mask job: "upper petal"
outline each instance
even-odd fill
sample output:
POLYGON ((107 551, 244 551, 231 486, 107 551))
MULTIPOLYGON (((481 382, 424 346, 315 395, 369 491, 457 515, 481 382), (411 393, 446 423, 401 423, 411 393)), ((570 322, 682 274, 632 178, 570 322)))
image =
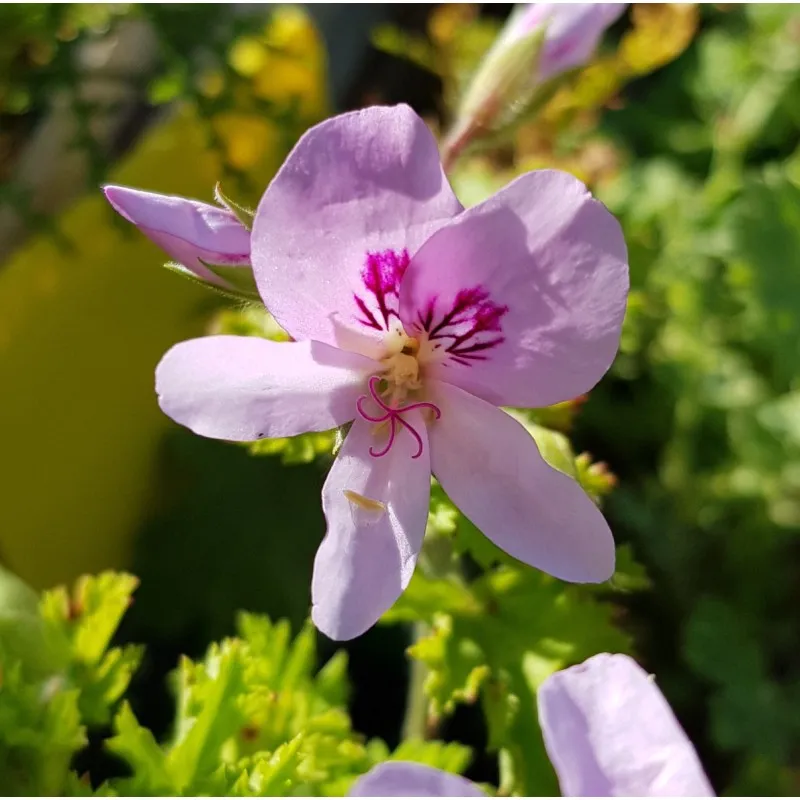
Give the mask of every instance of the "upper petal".
POLYGON ((626 655, 598 654, 580 665, 555 673, 544 681, 538 692, 539 717, 547 751, 558 775, 563 796, 715 796, 695 751, 654 680, 626 655))
POLYGON ((364 357, 338 350, 318 342, 278 343, 257 337, 209 336, 180 343, 166 353, 156 370, 156 388, 162 410, 171 418, 202 436, 237 441, 252 441, 260 438, 290 436, 309 431, 323 431, 351 421, 356 412, 356 399, 364 392, 365 376, 377 366, 364 357))
POLYGON ((565 172, 543 170, 523 175, 482 204, 468 209, 433 235, 412 259, 401 287, 401 316, 407 329, 415 326, 436 332, 434 341, 449 356, 429 370, 432 376, 455 384, 498 405, 545 406, 574 397, 591 389, 609 367, 617 351, 629 284, 626 248, 619 224, 602 204, 593 199, 582 183, 565 172))
POLYGON ((331 639, 348 640, 365 633, 397 599, 410 581, 424 537, 430 493, 430 459, 425 425, 418 410, 404 415, 422 437, 423 449, 419 458, 411 458, 417 450, 417 443, 406 430, 400 430, 387 455, 379 458, 370 455, 369 447, 379 450, 384 441, 384 431, 376 437, 375 425, 357 417, 333 465, 323 488, 323 508, 329 528, 315 558, 312 586, 312 618, 317 627, 331 639))
POLYGON ((432 398, 441 409, 441 418, 429 427, 432 471, 452 501, 481 531, 511 556, 563 580, 578 582, 602 582, 613 575, 615 558, 614 543, 609 527, 597 507, 572 478, 550 467, 541 456, 534 440, 522 425, 503 411, 454 386, 440 384, 432 389, 432 398))
POLYGON ((375 295, 365 283, 364 273, 369 254, 394 254, 404 269, 408 254, 413 254, 425 239, 445 221, 461 210, 441 168, 436 141, 426 125, 407 105, 391 107, 374 107, 337 116, 310 129, 299 141, 261 199, 252 231, 253 262, 258 287, 267 306, 282 326, 296 339, 310 338, 363 351, 381 334, 358 320, 365 318, 356 300, 357 296, 375 311, 375 295))
POLYGON ((220 266, 250 266, 250 234, 233 213, 228 210, 187 198, 143 191, 115 185, 106 185, 103 190, 109 202, 120 215, 137 226, 149 238, 175 260, 200 277, 210 282, 224 285, 224 282, 206 268, 201 261, 220 266))
POLYGON ((466 797, 479 797, 485 796, 474 783, 460 776, 451 774, 429 766, 411 762, 389 761, 378 765, 357 780, 348 792, 348 796, 363 797, 466 797))

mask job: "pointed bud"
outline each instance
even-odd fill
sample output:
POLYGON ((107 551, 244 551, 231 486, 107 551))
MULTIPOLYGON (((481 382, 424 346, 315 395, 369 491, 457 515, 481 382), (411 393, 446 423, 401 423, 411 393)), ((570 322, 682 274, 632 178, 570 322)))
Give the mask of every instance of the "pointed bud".
POLYGON ((235 212, 226 206, 222 208, 178 196, 164 195, 113 185, 106 185, 103 190, 112 207, 178 263, 168 267, 235 296, 258 297, 250 263, 250 234, 240 217, 240 209, 235 212))
POLYGON ((445 144, 445 163, 452 160, 469 142, 483 134, 496 132, 508 126, 548 99, 563 77, 587 63, 594 53, 605 30, 623 13, 628 4, 578 4, 532 3, 517 6, 495 42, 484 58, 470 84, 458 111, 455 126, 445 144))

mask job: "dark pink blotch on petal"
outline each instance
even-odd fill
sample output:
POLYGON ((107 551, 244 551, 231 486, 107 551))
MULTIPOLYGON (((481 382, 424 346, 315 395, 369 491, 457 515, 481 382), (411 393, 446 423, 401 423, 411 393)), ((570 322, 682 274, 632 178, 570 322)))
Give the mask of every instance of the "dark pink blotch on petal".
POLYGON ((537 408, 570 399, 589 391, 610 367, 618 347, 629 285, 626 247, 618 221, 575 177, 563 172, 544 170, 525 174, 480 205, 468 209, 432 235, 412 258, 401 286, 400 315, 407 331, 427 317, 436 320, 457 306, 464 292, 485 294, 487 328, 500 330, 482 335, 482 341, 492 341, 485 358, 449 358, 428 368, 430 376, 456 385, 495 404, 537 408))
POLYGON ((366 262, 361 272, 363 290, 355 294, 354 298, 358 311, 355 320, 368 327, 380 331, 388 331, 391 317, 399 319, 399 290, 402 279, 409 262, 409 255, 407 249, 398 252, 391 250, 367 253, 366 262))
POLYGON ((378 106, 334 117, 312 128, 300 139, 262 198, 253 224, 252 243, 254 273, 264 301, 277 320, 296 339, 312 339, 374 355, 384 333, 364 323, 354 297, 363 297, 365 290, 363 271, 373 253, 413 253, 438 228, 462 209, 449 185, 440 164, 437 142, 423 121, 406 105, 390 107, 378 106))
POLYGON ((503 343, 502 320, 509 307, 492 302, 489 291, 480 286, 458 291, 450 305, 441 302, 438 296, 431 297, 424 311, 418 312, 417 319, 412 326, 412 333, 425 333, 428 340, 445 353, 452 362, 466 366, 471 361, 482 361, 490 357, 489 351, 503 343))

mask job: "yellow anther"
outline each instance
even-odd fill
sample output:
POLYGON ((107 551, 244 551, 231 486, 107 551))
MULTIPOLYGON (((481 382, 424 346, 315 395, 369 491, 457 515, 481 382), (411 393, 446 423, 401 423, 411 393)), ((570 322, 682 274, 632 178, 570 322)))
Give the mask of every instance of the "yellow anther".
POLYGON ((370 498, 348 489, 344 489, 343 494, 351 503, 364 510, 382 512, 386 512, 386 506, 383 502, 370 498))

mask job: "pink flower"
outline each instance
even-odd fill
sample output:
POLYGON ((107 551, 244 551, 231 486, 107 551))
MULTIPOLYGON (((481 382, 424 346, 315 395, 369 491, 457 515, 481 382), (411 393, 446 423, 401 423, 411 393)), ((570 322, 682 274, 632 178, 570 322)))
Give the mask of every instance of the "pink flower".
MULTIPOLYGON (((538 692, 539 717, 548 754, 558 775, 563 796, 618 797, 644 797, 665 796, 686 797, 715 796, 696 752, 653 679, 628 656, 604 654, 590 658, 582 664, 553 674, 543 682, 538 692)), ((468 780, 424 765, 405 762, 385 762, 358 779, 350 790, 350 796, 482 796, 482 792, 468 780)))
POLYGON ((250 261, 250 233, 233 211, 226 207, 219 207, 178 196, 165 195, 114 185, 106 185, 103 190, 108 201, 119 214, 135 225, 152 241, 164 250, 191 276, 226 290, 246 290, 253 283, 250 261))
POLYGON ((314 563, 312 619, 323 632, 334 639, 351 639, 371 627, 408 585, 421 547, 428 513, 431 471, 462 512, 509 554, 566 581, 599 582, 611 576, 614 566, 614 542, 603 516, 574 480, 546 465, 528 431, 497 406, 546 406, 586 392, 605 374, 617 350, 629 283, 625 244, 617 221, 573 176, 556 171, 529 172, 480 205, 464 211, 444 176, 433 135, 409 107, 376 107, 335 117, 305 133, 261 199, 252 231, 253 272, 266 306, 296 342, 278 343, 258 338, 214 336, 181 343, 168 352, 156 371, 160 407, 175 420, 203 436, 242 441, 319 431, 354 422, 324 485, 322 501, 328 528, 314 563))

